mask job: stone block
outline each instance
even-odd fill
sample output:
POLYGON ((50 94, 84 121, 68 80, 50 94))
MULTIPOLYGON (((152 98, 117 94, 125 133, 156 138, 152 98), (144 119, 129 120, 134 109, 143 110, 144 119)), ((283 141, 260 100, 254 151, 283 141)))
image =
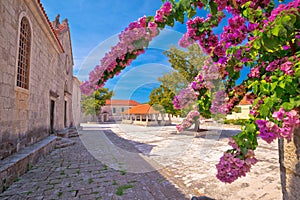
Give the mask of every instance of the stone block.
POLYGON ((280 161, 281 165, 281 173, 283 193, 283 199, 296 200, 298 200, 300 195, 300 127, 299 127, 294 130, 294 136, 292 140, 290 141, 284 141, 284 151, 281 151, 280 161))
POLYGON ((34 165, 39 159, 47 154, 53 150, 55 145, 56 137, 54 136, 49 136, 43 140, 31 146, 26 148, 15 154, 6 158, 6 159, 0 161, 0 192, 7 187, 12 184, 15 179, 23 174, 27 171, 28 171, 29 167, 34 165))

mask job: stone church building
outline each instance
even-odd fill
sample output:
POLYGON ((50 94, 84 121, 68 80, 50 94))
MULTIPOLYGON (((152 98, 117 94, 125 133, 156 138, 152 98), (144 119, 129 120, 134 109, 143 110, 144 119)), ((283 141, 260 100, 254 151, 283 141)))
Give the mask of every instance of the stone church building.
POLYGON ((72 101, 73 57, 70 36, 70 31, 67 18, 60 23, 59 14, 54 21, 50 22, 42 5, 40 0, 1 0, 0 3, 0 101, 0 161, 29 145, 33 144, 56 132, 68 129, 73 126, 72 101))

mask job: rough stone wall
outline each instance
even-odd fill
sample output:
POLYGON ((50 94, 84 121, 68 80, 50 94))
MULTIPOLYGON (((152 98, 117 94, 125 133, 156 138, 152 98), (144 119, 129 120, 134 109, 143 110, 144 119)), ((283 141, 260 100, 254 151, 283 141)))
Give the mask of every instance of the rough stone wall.
POLYGON ((66 127, 73 126, 74 126, 73 121, 72 102, 73 82, 73 62, 72 51, 70 34, 70 30, 68 27, 67 30, 62 33, 59 34, 58 37, 64 49, 64 53, 60 54, 60 59, 61 57, 62 64, 61 68, 58 68, 57 71, 61 74, 61 78, 64 82, 63 86, 62 86, 64 90, 64 100, 67 101, 67 120, 66 127))
POLYGON ((292 140, 293 141, 289 141, 283 140, 279 143, 279 148, 281 149, 279 158, 280 160, 281 181, 282 185, 283 199, 286 200, 298 200, 300 196, 300 127, 298 127, 294 132, 294 136, 292 140))
POLYGON ((283 194, 283 199, 286 200, 298 200, 300 196, 300 127, 294 131, 294 136, 291 142, 286 141, 281 141, 280 146, 281 150, 280 153, 281 175, 282 186, 283 194))
POLYGON ((79 87, 80 85, 80 81, 75 77, 73 77, 73 84, 72 101, 72 106, 73 116, 74 126, 77 128, 79 128, 81 121, 80 122, 81 108, 81 92, 79 87))
POLYGON ((132 108, 134 106, 124 105, 106 105, 102 107, 101 112, 102 113, 106 113, 104 112, 108 113, 109 116, 108 117, 109 119, 107 120, 113 121, 117 121, 122 120, 122 112, 126 111, 127 110, 132 108), (113 112, 114 110, 115 108, 115 113, 113 112))
MULTIPOLYGON (((59 130, 65 128, 64 123, 64 104, 65 98, 69 100, 68 117, 67 127, 72 124, 71 113, 71 109, 72 101, 71 94, 66 94, 64 90, 65 81, 68 80, 69 88, 72 88, 72 68, 68 74, 63 73, 66 66, 66 54, 70 53, 70 48, 64 52, 59 46, 59 43, 53 39, 53 35, 45 18, 38 5, 37 0, 10 0, 8 1, 0 1, 0 104, 0 160, 18 151, 24 147, 37 142, 49 135, 50 125, 50 101, 52 98, 55 102, 54 121, 54 129, 59 130), (22 15, 26 16, 30 22, 32 33, 30 64, 29 89, 23 89, 16 86, 16 77, 19 33, 19 23, 22 15)), ((73 65, 72 59, 68 64, 71 69, 73 65)))

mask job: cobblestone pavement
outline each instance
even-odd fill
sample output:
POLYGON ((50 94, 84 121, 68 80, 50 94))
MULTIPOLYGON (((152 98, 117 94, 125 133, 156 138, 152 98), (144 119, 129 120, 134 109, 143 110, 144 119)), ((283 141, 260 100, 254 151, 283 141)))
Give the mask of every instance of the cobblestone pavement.
MULTIPOLYGON (((87 200, 92 199, 115 200, 124 199, 128 200, 135 199, 147 200, 166 199, 189 199, 180 190, 157 171, 151 170, 145 173, 131 173, 124 170, 116 170, 110 167, 96 159, 88 152, 79 137, 71 140, 77 141, 75 145, 55 150, 51 154, 41 161, 28 172, 22 176, 6 191, 0 195, 0 199, 24 200, 25 199, 82 199, 87 200)), ((137 151, 131 144, 122 140, 115 135, 113 133, 108 137, 123 148, 133 152, 137 151)), ((103 135, 103 132, 95 131, 81 131, 81 135, 98 133, 103 135)))
POLYGON ((225 184, 219 181, 215 176, 217 171, 215 166, 224 152, 231 147, 227 143, 230 136, 237 134, 239 130, 221 126, 213 127, 207 127, 210 129, 201 133, 195 138, 193 132, 186 132, 182 134, 175 134, 174 127, 162 128, 150 131, 142 127, 133 127, 130 125, 118 125, 114 128, 111 128, 114 132, 124 138, 138 142, 135 146, 142 152, 160 165, 163 172, 169 175, 169 179, 185 190, 189 196, 203 194, 213 198, 223 200, 227 199, 234 200, 240 199, 247 200, 261 199, 268 200, 278 200, 282 199, 280 179, 278 148, 277 141, 269 144, 259 139, 259 146, 255 153, 259 162, 253 166, 250 173, 231 184, 225 184), (151 150, 148 149, 151 145, 151 150))
POLYGON ((259 199, 272 200, 281 199, 281 192, 279 171, 277 143, 267 144, 263 141, 259 141, 260 146, 256 152, 259 162, 253 167, 248 175, 231 184, 224 184, 215 178, 216 170, 215 165, 224 151, 229 148, 227 144, 228 137, 236 134, 239 130, 221 130, 225 127, 216 127, 212 130, 201 132, 196 138, 193 132, 188 131, 181 134, 176 134, 175 127, 145 127, 129 125, 104 124, 100 125, 86 125, 79 138, 75 138, 76 145, 56 150, 44 160, 41 161, 15 183, 5 192, 0 195, 0 199, 133 199, 158 199, 170 199, 175 200, 188 199, 195 195, 204 194, 212 198, 223 200, 228 199, 259 199))

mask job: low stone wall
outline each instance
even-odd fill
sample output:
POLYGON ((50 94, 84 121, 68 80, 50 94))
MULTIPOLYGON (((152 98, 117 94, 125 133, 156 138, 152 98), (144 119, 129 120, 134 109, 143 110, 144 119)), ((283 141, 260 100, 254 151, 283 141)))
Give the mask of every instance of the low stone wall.
POLYGON ((131 120, 124 120, 123 118, 122 123, 125 124, 132 124, 134 122, 131 120))
POLYGON ((298 200, 300 196, 300 127, 294 131, 294 136, 292 140, 291 141, 281 140, 280 140, 279 145, 280 153, 279 151, 280 157, 280 161, 281 179, 282 185, 283 199, 286 200, 298 200))
POLYGON ((56 136, 50 136, 31 146, 29 146, 11 156, 8 157, 0 162, 0 192, 3 192, 8 187, 20 176, 29 170, 38 160, 46 155, 54 149, 55 144, 56 140, 56 136))
POLYGON ((133 121, 132 125, 133 123, 134 125, 149 126, 158 126, 159 125, 157 121, 151 121, 145 122, 147 121, 142 121, 136 120, 138 121, 133 121))

